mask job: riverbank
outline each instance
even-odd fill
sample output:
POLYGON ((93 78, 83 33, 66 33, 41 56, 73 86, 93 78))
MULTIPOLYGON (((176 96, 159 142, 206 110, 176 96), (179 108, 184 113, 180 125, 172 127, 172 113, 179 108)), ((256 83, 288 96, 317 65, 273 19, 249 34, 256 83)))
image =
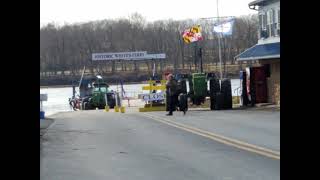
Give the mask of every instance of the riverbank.
MULTIPOLYGON (((70 87, 71 89, 72 85, 55 85, 41 86, 40 84, 40 89, 51 88, 65 88, 70 87)), ((141 81, 143 82, 125 82, 126 85, 141 84, 147 83, 145 82, 141 81)), ((108 83, 108 85, 112 86, 116 85, 120 85, 116 83, 108 83)))
MULTIPOLYGON (((122 81, 126 84, 133 84, 142 83, 150 79, 151 74, 149 73, 142 72, 138 73, 128 72, 124 72, 120 73, 102 73, 101 75, 107 83, 111 85, 115 85, 119 84, 120 81, 122 81)), ((53 76, 40 76, 40 87, 70 87, 74 84, 78 84, 81 77, 81 75, 57 75, 53 76)), ((238 73, 236 72, 229 72, 224 76, 231 79, 238 79, 239 77, 238 73)), ((84 75, 88 78, 93 78, 96 76, 86 74, 84 75)))
MULTIPOLYGON (((46 115, 57 112, 71 111, 72 110, 69 104, 69 98, 71 98, 73 94, 72 93, 72 87, 69 85, 65 85, 61 86, 41 86, 40 89, 40 94, 47 94, 48 96, 48 101, 44 101, 43 104, 44 111, 46 112, 46 115)), ((146 83, 141 83, 133 82, 129 83, 125 82, 123 86, 127 97, 136 98, 137 98, 139 93, 140 94, 146 93, 148 92, 142 90, 142 86, 146 85, 144 84, 146 83)), ((126 100, 122 103, 127 106, 137 106, 141 107, 145 104, 144 103, 141 99, 137 100, 130 99, 130 101, 126 100)), ((235 96, 239 96, 237 89, 240 85, 240 80, 238 79, 231 79, 232 89, 232 95, 235 96)), ((115 91, 115 90, 119 89, 120 91, 119 86, 110 84, 110 89, 115 91)), ((235 100, 234 102, 235 104, 239 103, 239 102, 235 100)), ((78 92, 78 87, 76 87, 76 91, 78 92)))

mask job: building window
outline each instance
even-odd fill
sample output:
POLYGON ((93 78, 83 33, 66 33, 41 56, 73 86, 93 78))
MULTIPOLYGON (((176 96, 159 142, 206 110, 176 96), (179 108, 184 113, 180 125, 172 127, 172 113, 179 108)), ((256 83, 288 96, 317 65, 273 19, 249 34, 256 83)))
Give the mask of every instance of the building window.
POLYGON ((272 36, 276 36, 277 34, 277 16, 276 18, 277 14, 276 12, 273 8, 272 10, 272 27, 271 28, 272 32, 272 36))
POLYGON ((265 12, 261 12, 260 14, 259 12, 259 23, 260 37, 258 38, 267 38, 269 35, 267 29, 267 17, 265 12))
POLYGON ((274 11, 271 9, 267 11, 267 31, 269 36, 275 36, 274 31, 275 27, 274 26, 274 11))
POLYGON ((278 9, 277 12, 277 35, 280 36, 280 9, 278 9))

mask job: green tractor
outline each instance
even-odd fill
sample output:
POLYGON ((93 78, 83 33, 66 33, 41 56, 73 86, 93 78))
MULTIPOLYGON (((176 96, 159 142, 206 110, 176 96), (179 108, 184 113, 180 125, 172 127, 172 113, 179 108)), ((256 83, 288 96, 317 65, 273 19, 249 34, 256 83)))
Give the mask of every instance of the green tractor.
POLYGON ((104 82, 103 83, 102 79, 97 79, 99 80, 93 83, 93 88, 91 97, 88 100, 88 108, 91 109, 97 108, 102 109, 104 109, 106 105, 106 98, 109 103, 108 102, 108 106, 111 108, 114 108, 115 104, 115 94, 108 89, 109 86, 104 82))
POLYGON ((82 79, 79 87, 80 93, 81 94, 77 97, 73 96, 74 97, 69 100, 71 106, 75 109, 87 110, 99 108, 97 109, 104 109, 107 104, 110 108, 114 108, 115 104, 116 104, 115 101, 116 93, 109 89, 109 85, 104 82, 101 76, 97 76, 97 77, 93 79, 87 78, 82 79))
POLYGON ((204 73, 202 65, 202 47, 198 48, 197 43, 194 43, 195 51, 195 56, 194 54, 195 62, 195 67, 198 67, 197 62, 200 57, 200 70, 198 73, 186 74, 178 74, 174 77, 178 82, 178 88, 179 94, 178 103, 179 109, 185 112, 187 108, 189 98, 192 104, 199 105, 205 102, 206 98, 210 97, 210 110, 228 109, 232 109, 232 98, 231 79, 218 79, 215 73, 204 73))
POLYGON ((210 110, 228 109, 232 109, 232 96, 231 83, 230 79, 225 79, 221 80, 221 89, 219 80, 214 73, 193 73, 191 74, 178 74, 174 77, 178 81, 179 105, 184 107, 180 109, 188 108, 184 106, 188 105, 188 99, 193 103, 191 104, 199 105, 204 103, 207 97, 210 97, 210 110))

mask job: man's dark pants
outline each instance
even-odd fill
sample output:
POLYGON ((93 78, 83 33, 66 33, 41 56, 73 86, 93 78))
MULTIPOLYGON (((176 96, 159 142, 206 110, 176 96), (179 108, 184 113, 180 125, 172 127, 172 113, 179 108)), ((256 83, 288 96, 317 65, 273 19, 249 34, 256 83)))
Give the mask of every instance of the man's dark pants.
POLYGON ((178 101, 178 96, 176 95, 171 96, 167 97, 169 98, 168 101, 169 114, 173 114, 171 113, 176 110, 176 108, 178 101))

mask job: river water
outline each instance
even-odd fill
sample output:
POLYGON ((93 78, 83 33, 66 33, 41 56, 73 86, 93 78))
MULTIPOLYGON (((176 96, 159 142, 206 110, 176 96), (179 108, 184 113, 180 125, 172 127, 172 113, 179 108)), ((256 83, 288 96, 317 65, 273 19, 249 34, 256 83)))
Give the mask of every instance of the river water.
MULTIPOLYGON (((54 114, 60 112, 68 111, 72 111, 71 107, 69 105, 69 98, 72 97, 72 87, 63 87, 61 88, 40 88, 40 94, 44 93, 49 95, 48 96, 48 101, 44 101, 43 104, 43 109, 45 112, 46 116, 54 114)), ((149 92, 147 91, 142 91, 142 86, 148 85, 146 84, 125 84, 124 87, 125 92, 128 97, 138 97, 138 94, 147 93, 149 92)), ((237 89, 240 85, 240 80, 238 79, 232 79, 231 82, 232 86, 232 90, 233 96, 238 96, 236 88, 237 89)), ((118 90, 120 91, 121 90, 120 86, 114 85, 110 85, 110 89, 114 90, 114 91, 118 90)), ((139 100, 134 104, 143 106, 144 103, 140 100, 139 100)), ((78 89, 75 90, 78 92, 78 89)), ((131 104, 132 106, 132 101, 131 104)))

